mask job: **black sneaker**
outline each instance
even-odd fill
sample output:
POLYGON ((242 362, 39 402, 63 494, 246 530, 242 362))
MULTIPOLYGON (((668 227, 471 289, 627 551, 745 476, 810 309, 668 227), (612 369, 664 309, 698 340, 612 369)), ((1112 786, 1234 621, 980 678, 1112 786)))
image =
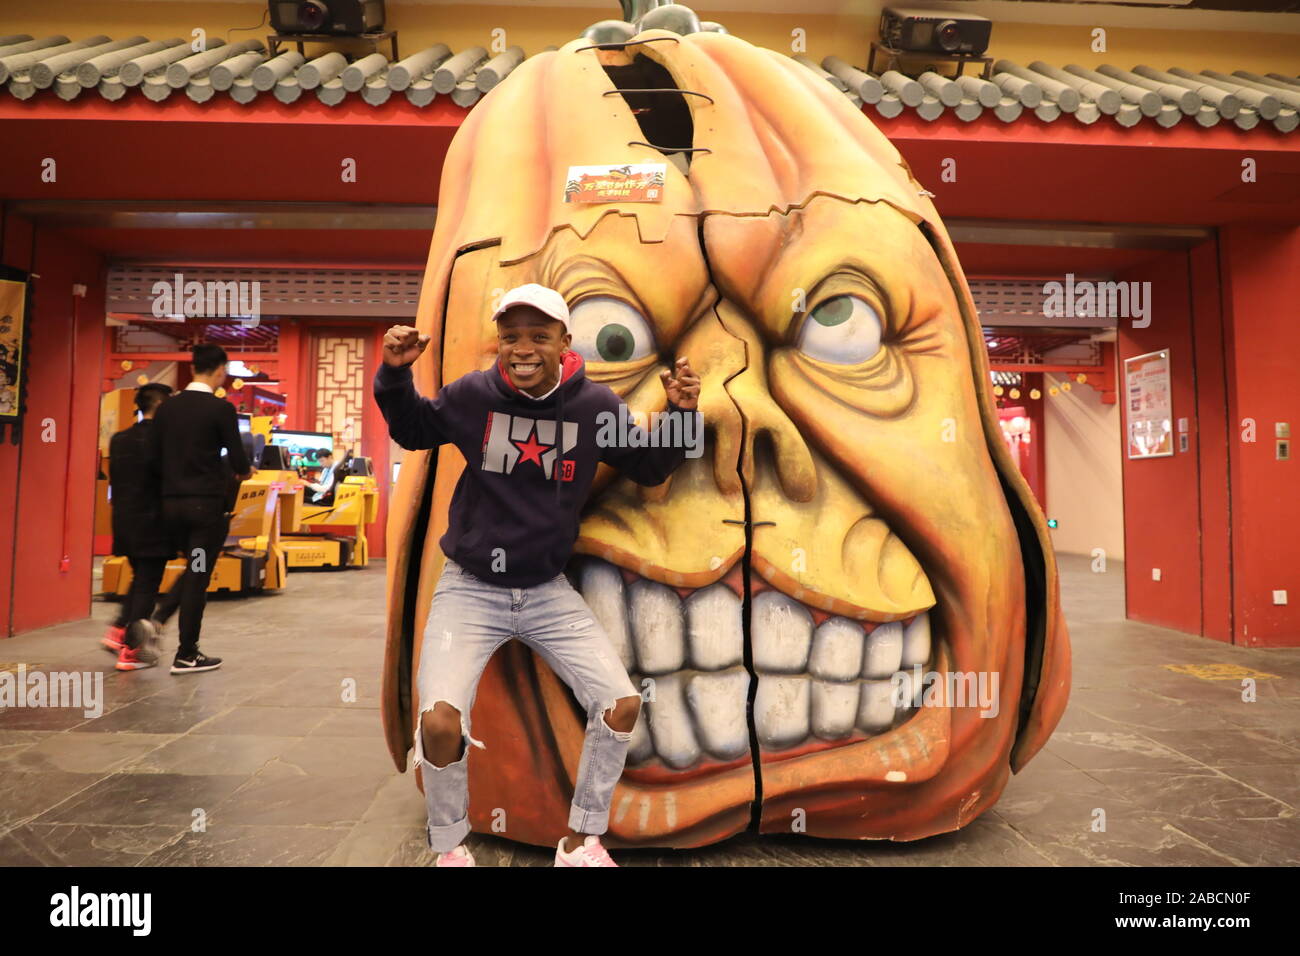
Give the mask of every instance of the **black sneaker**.
POLYGON ((170 670, 171 674, 179 674, 213 670, 219 668, 222 662, 222 658, 208 657, 197 651, 193 658, 184 658, 179 654, 175 657, 170 670))

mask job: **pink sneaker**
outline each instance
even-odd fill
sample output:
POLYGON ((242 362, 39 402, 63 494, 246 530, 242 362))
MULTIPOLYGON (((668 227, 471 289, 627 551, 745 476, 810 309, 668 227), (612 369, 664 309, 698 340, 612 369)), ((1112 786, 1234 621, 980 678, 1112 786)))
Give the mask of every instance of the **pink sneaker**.
POLYGON ((434 866, 475 866, 474 858, 466 846, 462 844, 452 850, 439 854, 434 866))
POLYGON ((612 859, 601 843, 597 835, 588 835, 585 839, 583 845, 568 853, 563 852, 564 838, 557 844, 554 866, 559 867, 588 867, 601 866, 614 867, 619 866, 612 859))
POLYGON ((102 646, 118 655, 125 645, 126 628, 122 627, 118 627, 110 625, 101 641, 102 646))
POLYGON ((146 646, 134 649, 124 644, 114 668, 120 671, 127 671, 150 668, 156 666, 158 657, 154 651, 146 646))

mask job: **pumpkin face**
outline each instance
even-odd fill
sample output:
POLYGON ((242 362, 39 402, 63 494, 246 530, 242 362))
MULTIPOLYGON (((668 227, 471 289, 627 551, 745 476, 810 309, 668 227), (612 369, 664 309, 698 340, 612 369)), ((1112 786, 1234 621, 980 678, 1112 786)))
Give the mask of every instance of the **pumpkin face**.
MULTIPOLYGON (((982 338, 968 290, 941 220, 895 149, 841 94, 788 58, 727 35, 647 30, 623 50, 593 50, 584 39, 526 61, 471 112, 450 147, 417 324, 434 342, 414 370, 422 393, 495 361, 494 300, 499 290, 534 281, 564 294, 589 377, 612 387, 637 412, 666 407, 657 373, 685 354, 701 377, 706 445, 662 486, 643 489, 601 465, 569 570, 647 697, 611 811, 610 844, 694 847, 748 828, 761 781, 760 830, 828 837, 914 839, 962 827, 994 803, 1009 777, 1041 747, 1065 709, 1070 655, 1045 522, 998 435, 982 338), (668 162, 661 202, 565 203, 569 166, 666 161, 649 143, 694 149, 690 163, 668 162), (682 94, 620 94, 619 89, 676 86, 682 94), (911 686, 918 696, 899 702, 895 688, 911 686)), ((471 754, 471 822, 519 841, 550 846, 563 828, 586 723, 567 687, 523 646, 512 641, 488 664, 471 717, 486 750, 471 754)), ((403 770, 412 739, 419 646, 443 558, 438 544, 463 458, 452 448, 408 454, 395 491, 389 526, 389 630, 383 715, 391 753, 403 770)))

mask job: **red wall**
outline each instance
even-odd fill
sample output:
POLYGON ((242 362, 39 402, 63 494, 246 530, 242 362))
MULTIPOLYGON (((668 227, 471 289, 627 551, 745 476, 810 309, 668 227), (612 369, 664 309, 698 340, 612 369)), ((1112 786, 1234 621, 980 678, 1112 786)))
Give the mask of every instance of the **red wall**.
POLYGON ((1300 644, 1300 466, 1294 455, 1295 439, 1300 432, 1300 394, 1294 377, 1300 345, 1300 228, 1255 226, 1226 228, 1221 235, 1229 390, 1233 576, 1234 642, 1255 646, 1300 644), (1292 460, 1276 461, 1274 427, 1278 421, 1291 424, 1292 460), (1283 607, 1272 604, 1272 590, 1287 589, 1289 603, 1283 607), (1245 418, 1255 422, 1255 442, 1244 441, 1245 418))
POLYGON ((1208 242, 1187 254, 1171 253, 1153 265, 1121 275, 1121 280, 1151 280, 1154 305, 1151 326, 1142 330, 1120 323, 1119 354, 1122 359, 1158 349, 1170 349, 1174 419, 1189 418, 1189 449, 1170 458, 1123 461, 1128 616, 1246 646, 1300 646, 1300 534, 1300 475, 1296 460, 1276 461, 1274 426, 1279 421, 1300 429, 1300 403, 1291 377, 1300 343, 1295 304, 1300 297, 1300 229, 1256 225, 1223 229, 1217 242, 1208 242), (1273 605, 1272 591, 1287 590, 1289 604, 1273 605), (1162 581, 1152 581, 1151 568, 1161 568, 1162 581), (1248 440, 1248 420, 1254 422, 1254 441, 1248 440))
POLYGON ((0 444, 0 586, 0 632, 3 636, 89 616, 92 593, 92 536, 100 371, 104 346, 104 262, 98 254, 45 227, 33 230, 32 224, 8 214, 4 222, 3 260, 5 264, 35 272, 27 373, 27 398, 22 445, 0 444), (42 441, 43 421, 53 420, 55 441, 42 441), (85 299, 75 299, 71 292, 74 282, 88 286, 85 299))
POLYGON ((1230 435, 1226 387, 1225 340, 1218 262, 1218 242, 1208 241, 1190 252, 1190 292, 1192 299, 1192 337, 1195 350, 1197 390, 1193 443, 1199 466, 1200 555, 1202 571, 1202 635, 1224 642, 1232 641, 1232 613, 1231 510, 1228 477, 1228 446, 1230 435))
MULTIPOLYGON (((1123 360, 1157 350, 1169 350, 1171 369, 1172 411, 1176 436, 1178 418, 1189 418, 1189 449, 1169 457, 1129 460, 1126 447, 1127 404, 1122 414, 1121 447, 1124 494, 1126 596, 1128 617, 1197 634, 1202 633, 1202 592, 1198 452, 1200 438, 1188 258, 1185 253, 1172 252, 1147 266, 1117 275, 1119 281, 1150 281, 1150 326, 1136 329, 1129 318, 1118 320, 1119 400, 1126 403, 1123 360), (1152 569, 1160 568, 1161 581, 1153 580, 1152 569)), ((1202 382, 1202 389, 1221 390, 1222 384, 1202 382)))

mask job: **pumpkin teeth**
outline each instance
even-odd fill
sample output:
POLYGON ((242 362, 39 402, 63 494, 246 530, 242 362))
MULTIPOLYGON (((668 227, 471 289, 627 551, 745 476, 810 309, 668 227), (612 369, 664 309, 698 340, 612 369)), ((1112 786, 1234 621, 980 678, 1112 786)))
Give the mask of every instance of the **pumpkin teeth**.
POLYGON ((766 753, 854 742, 889 731, 913 716, 915 707, 896 703, 895 687, 910 688, 933 658, 929 612, 918 615, 907 624, 892 622, 871 627, 843 617, 828 617, 818 626, 809 607, 772 588, 754 596, 750 612, 750 658, 747 663, 741 598, 727 584, 719 583, 695 590, 677 589, 637 576, 625 581, 624 571, 606 561, 585 557, 576 569, 575 584, 611 639, 625 668, 645 699, 644 716, 635 727, 628 754, 629 768, 659 762, 674 770, 686 770, 704 761, 734 761, 751 753, 751 739, 766 753), (748 720, 750 687, 756 676, 752 731, 748 720))

